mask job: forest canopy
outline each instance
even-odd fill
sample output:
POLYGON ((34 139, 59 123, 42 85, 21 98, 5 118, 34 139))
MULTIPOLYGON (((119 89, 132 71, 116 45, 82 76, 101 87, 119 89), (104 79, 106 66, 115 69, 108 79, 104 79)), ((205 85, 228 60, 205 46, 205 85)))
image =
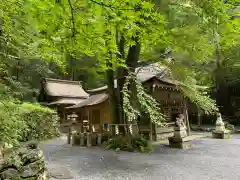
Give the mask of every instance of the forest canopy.
POLYGON ((148 1, 138 0, 67 0, 5 0, 0 2, 0 59, 0 81, 1 99, 12 98, 22 101, 36 101, 41 77, 49 77, 81 81, 85 89, 95 88, 107 84, 112 107, 119 107, 112 110, 114 121, 123 121, 124 112, 134 117, 143 107, 153 121, 162 122, 162 117, 157 110, 157 104, 147 95, 145 91, 137 81, 134 73, 139 64, 146 64, 157 63, 170 69, 172 77, 179 82, 179 86, 186 97, 196 104, 207 113, 213 113, 219 110, 226 114, 232 113, 223 108, 228 106, 230 95, 223 99, 223 94, 229 93, 229 88, 239 83, 239 37, 240 27, 238 15, 238 1, 208 0, 163 0, 148 1), (144 98, 131 99, 131 96, 135 93, 145 94, 144 98), (118 88, 114 89, 114 79, 117 79, 118 88), (126 86, 130 81, 132 85, 126 86), (198 87, 209 87, 204 89, 198 87), (158 119, 154 119, 157 115, 158 119))

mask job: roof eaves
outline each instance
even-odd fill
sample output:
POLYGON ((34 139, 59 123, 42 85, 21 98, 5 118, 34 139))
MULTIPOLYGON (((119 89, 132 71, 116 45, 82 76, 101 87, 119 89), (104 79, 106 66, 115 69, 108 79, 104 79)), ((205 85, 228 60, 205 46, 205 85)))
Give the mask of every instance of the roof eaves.
POLYGON ((44 78, 46 83, 49 82, 54 82, 58 83, 71 84, 80 85, 81 87, 81 82, 79 81, 63 80, 59 79, 48 78, 44 78))
POLYGON ((89 98, 80 103, 79 104, 68 107, 65 109, 74 109, 81 108, 89 106, 92 106, 103 103, 105 101, 108 99, 108 95, 106 94, 99 94, 91 96, 89 98), (103 95, 104 95, 101 99, 101 96, 99 100, 98 98, 96 102, 96 99, 94 98, 97 98, 95 97, 103 95))

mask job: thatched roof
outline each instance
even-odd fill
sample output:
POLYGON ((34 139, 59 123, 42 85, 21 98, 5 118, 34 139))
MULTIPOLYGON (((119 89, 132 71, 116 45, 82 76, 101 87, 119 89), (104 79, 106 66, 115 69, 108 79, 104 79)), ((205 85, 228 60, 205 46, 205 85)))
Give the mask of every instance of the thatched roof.
POLYGON ((44 78, 43 81, 43 87, 48 96, 60 97, 83 98, 88 98, 89 96, 83 89, 80 83, 81 82, 76 81, 60 80, 56 79, 44 78))
MULTIPOLYGON (((140 67, 136 68, 137 78, 140 82, 144 83, 153 78, 156 78, 161 81, 170 84, 175 85, 176 83, 172 80, 170 79, 168 75, 169 75, 169 70, 167 67, 163 66, 159 66, 158 63, 153 63, 155 64, 146 65, 148 66, 140 67)), ((106 90, 107 88, 107 86, 104 86, 99 88, 88 90, 86 91, 91 94, 94 93, 106 90)), ((117 88, 117 80, 115 80, 114 83, 114 87, 117 88)))
POLYGON ((89 98, 76 105, 69 107, 66 108, 69 109, 74 109, 83 107, 87 106, 91 106, 99 104, 107 100, 108 99, 108 95, 104 93, 102 94, 98 94, 90 96, 89 98))
MULTIPOLYGON (((143 83, 155 77, 156 78, 160 80, 168 80, 169 83, 170 81, 170 80, 168 76, 169 74, 169 69, 167 67, 163 66, 159 66, 158 63, 154 63, 143 67, 136 68, 137 78, 139 81, 143 83)), ((171 83, 175 84, 172 82, 171 82, 171 83)))

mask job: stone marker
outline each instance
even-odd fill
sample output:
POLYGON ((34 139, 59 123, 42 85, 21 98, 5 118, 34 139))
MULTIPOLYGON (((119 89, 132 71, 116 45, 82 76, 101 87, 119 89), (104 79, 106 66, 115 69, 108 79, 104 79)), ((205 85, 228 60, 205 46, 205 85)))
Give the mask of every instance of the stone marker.
POLYGON ((225 125, 223 121, 220 113, 217 113, 216 127, 215 128, 212 132, 212 137, 218 139, 227 139, 231 137, 230 131, 226 129, 225 130, 225 125))
POLYGON ((183 120, 184 119, 184 115, 182 114, 180 114, 176 121, 174 129, 174 133, 173 137, 170 137, 168 138, 169 142, 169 146, 173 148, 178 148, 185 149, 190 148, 192 147, 192 143, 193 137, 187 135, 187 129, 185 124, 183 120))
POLYGON ((93 145, 91 143, 92 137, 90 133, 87 133, 86 137, 87 135, 87 147, 91 147, 93 145))
POLYGON ((78 146, 82 143, 80 142, 81 140, 81 135, 78 133, 76 132, 72 134, 72 145, 78 146))
POLYGON ((80 146, 84 146, 85 145, 85 141, 84 143, 85 139, 84 133, 80 133, 80 146))
POLYGON ((100 146, 102 142, 102 136, 100 132, 97 136, 97 144, 100 146))

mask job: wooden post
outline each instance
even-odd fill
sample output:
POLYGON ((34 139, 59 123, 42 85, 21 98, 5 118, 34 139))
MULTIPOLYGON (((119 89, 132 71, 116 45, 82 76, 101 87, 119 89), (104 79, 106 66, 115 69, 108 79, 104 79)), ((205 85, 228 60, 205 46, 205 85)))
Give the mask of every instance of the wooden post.
POLYGON ((154 141, 157 141, 157 124, 155 122, 154 127, 154 135, 155 133, 154 141))
POLYGON ((68 129, 68 144, 71 144, 71 140, 72 132, 72 123, 70 123, 68 129))
POLYGON ((152 133, 153 135, 152 123, 150 119, 150 133, 149 138, 151 142, 153 140, 152 133))
POLYGON ((87 133, 87 147, 91 147, 92 146, 91 141, 92 140, 91 135, 90 133, 87 133))
POLYGON ((197 125, 200 126, 201 126, 201 122, 202 124, 201 119, 201 111, 199 107, 197 107, 197 125))
MULTIPOLYGON (((66 121, 66 113, 64 108, 63 111, 63 120, 64 121, 60 122, 60 124, 64 124, 66 121)), ((59 120, 61 121, 61 119, 59 120)))
POLYGON ((100 147, 102 140, 101 136, 102 138, 102 136, 100 132, 98 135, 97 133, 97 143, 100 147))
MULTIPOLYGON (((151 142, 153 139, 153 125, 151 121, 151 119, 149 119, 150 121, 150 125, 149 123, 150 127, 150 131, 149 138, 151 142)), ((152 97, 154 95, 153 92, 154 94, 155 88, 156 86, 154 82, 153 82, 151 90, 152 97)))
POLYGON ((191 134, 191 130, 188 116, 188 111, 186 101, 184 103, 184 110, 185 120, 187 128, 187 133, 189 137, 191 134))

